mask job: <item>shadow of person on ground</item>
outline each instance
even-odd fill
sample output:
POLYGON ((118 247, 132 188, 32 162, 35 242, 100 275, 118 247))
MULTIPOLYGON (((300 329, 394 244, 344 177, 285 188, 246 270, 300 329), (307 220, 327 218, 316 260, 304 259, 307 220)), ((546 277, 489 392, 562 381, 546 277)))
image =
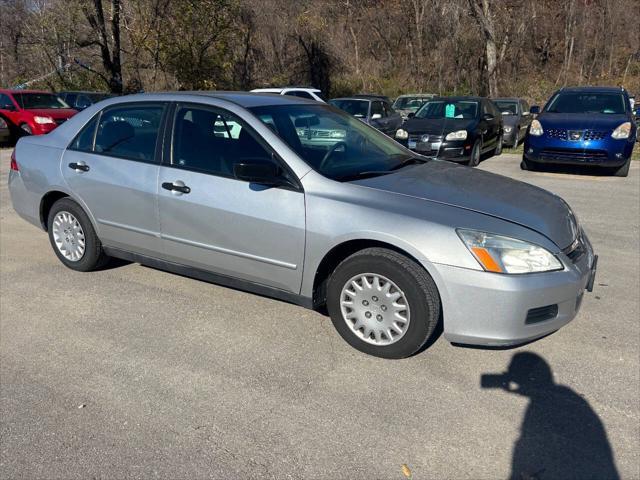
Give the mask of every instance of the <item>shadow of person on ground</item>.
POLYGON ((481 387, 491 389, 499 388, 511 393, 528 397, 529 403, 521 427, 520 436, 514 447, 510 480, 592 479, 620 479, 603 424, 585 399, 568 387, 554 383, 551 369, 545 360, 537 354, 524 352, 513 356, 507 372, 499 374, 485 374, 481 376, 481 387))

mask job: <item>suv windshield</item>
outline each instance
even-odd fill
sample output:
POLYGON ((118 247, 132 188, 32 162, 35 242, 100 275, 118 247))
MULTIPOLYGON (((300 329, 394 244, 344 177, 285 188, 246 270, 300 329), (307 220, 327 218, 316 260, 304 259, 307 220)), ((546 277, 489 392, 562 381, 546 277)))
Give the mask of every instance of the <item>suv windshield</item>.
POLYGON ((429 98, 423 97, 412 97, 401 97, 397 98, 393 105, 393 109, 409 110, 414 112, 418 110, 423 104, 429 100, 429 98))
POLYGON ((434 119, 448 118, 465 119, 472 119, 477 118, 478 112, 478 102, 466 100, 441 100, 439 101, 430 101, 423 105, 420 110, 416 113, 415 117, 419 118, 434 119))
POLYGON ((329 103, 346 112, 358 118, 366 118, 368 114, 369 104, 370 102, 367 100, 349 99, 333 99, 329 103))
POLYGON ((14 93, 13 95, 20 106, 24 109, 62 109, 71 108, 64 101, 54 94, 44 93, 14 93))
POLYGON ((518 103, 514 101, 494 101, 497 107, 503 115, 518 115, 518 103))
POLYGON ((386 174, 409 163, 421 163, 426 160, 407 150, 390 138, 355 118, 326 105, 280 105, 255 107, 249 109, 284 141, 308 164, 315 170, 329 178, 340 181, 344 181, 386 174))
POLYGON ((578 92, 572 93, 567 92, 558 94, 551 100, 545 111, 551 113, 576 113, 580 114, 585 113, 620 114, 625 114, 625 101, 624 96, 620 93, 582 93, 578 92))

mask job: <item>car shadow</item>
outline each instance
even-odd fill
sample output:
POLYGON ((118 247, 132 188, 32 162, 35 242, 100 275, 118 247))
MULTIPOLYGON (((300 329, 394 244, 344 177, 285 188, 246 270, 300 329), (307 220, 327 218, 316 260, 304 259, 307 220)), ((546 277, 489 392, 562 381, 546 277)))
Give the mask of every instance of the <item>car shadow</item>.
POLYGON ((608 168, 594 166, 570 165, 546 164, 539 164, 534 171, 539 172, 557 173, 564 174, 587 176, 612 176, 612 170, 608 168))
POLYGON ((507 371, 497 374, 485 374, 481 376, 481 389, 498 389, 528 398, 529 402, 520 430, 520 435, 513 448, 510 480, 585 479, 620 479, 605 429, 600 419, 583 396, 566 386, 554 383, 551 367, 541 356, 530 352, 520 352, 513 356, 507 371))

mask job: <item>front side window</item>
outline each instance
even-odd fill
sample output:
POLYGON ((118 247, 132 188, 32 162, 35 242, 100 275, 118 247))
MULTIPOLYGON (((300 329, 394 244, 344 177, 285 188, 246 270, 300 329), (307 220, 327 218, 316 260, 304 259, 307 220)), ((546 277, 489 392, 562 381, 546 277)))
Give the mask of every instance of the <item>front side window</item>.
POLYGON ((106 109, 101 115, 96 135, 94 152, 108 155, 149 162, 153 162, 155 158, 155 153, 159 130, 164 109, 164 105, 126 105, 106 109))
POLYGON ((48 93, 14 93, 13 95, 17 102, 21 107, 23 109, 65 109, 70 108, 68 104, 56 95, 48 93))
POLYGON ((370 102, 366 100, 348 99, 339 99, 335 100, 331 100, 329 103, 346 112, 352 115, 357 118, 365 118, 368 116, 369 104, 370 102))
POLYGON ((549 103, 545 111, 551 113, 573 113, 584 114, 588 113, 595 114, 623 114, 626 112, 624 96, 620 93, 591 93, 567 92, 557 94, 549 103))
POLYGON ((174 122, 174 133, 172 145, 172 165, 178 167, 214 175, 232 177, 235 163, 245 162, 249 163, 274 162, 270 153, 257 139, 256 135, 247 128, 244 122, 234 115, 223 110, 191 106, 184 106, 177 109, 174 122))
POLYGON ((477 101, 459 100, 452 100, 448 101, 440 100, 438 101, 430 101, 424 104, 415 116, 418 118, 437 119, 447 118, 468 119, 478 118, 479 106, 477 101))
POLYGON ((369 176, 383 175, 403 166, 406 161, 415 159, 419 163, 418 157, 387 136, 350 115, 326 105, 284 105, 253 107, 249 109, 284 141, 311 167, 326 177, 340 181, 346 181, 369 176))
POLYGON ((494 101, 495 104, 500 112, 504 115, 518 115, 518 102, 512 101, 494 101))
POLYGON ((0 94, 0 109, 6 109, 10 110, 15 109, 15 107, 9 96, 5 94, 0 94))

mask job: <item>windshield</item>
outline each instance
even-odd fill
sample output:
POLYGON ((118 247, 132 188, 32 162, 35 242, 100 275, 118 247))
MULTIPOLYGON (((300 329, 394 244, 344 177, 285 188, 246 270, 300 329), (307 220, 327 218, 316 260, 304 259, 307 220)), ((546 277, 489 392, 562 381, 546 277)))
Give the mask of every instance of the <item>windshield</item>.
POLYGON ((518 106, 517 108, 518 103, 513 101, 495 101, 496 106, 503 115, 518 115, 518 106))
POLYGON ((576 93, 561 93, 556 95, 551 101, 545 111, 551 113, 580 113, 625 114, 625 100, 623 95, 619 93, 576 93))
POLYGON ((396 99, 393 105, 393 109, 409 110, 414 112, 418 110, 421 106, 429 100, 429 98, 421 97, 400 97, 396 99))
POLYGON ((329 106, 320 105, 285 105, 254 107, 249 109, 285 142, 307 163, 315 170, 327 177, 340 181, 344 181, 384 174, 401 167, 409 160, 419 162, 423 160, 377 130, 352 117, 329 106))
POLYGON ((24 109, 62 109, 71 108, 64 101, 54 94, 44 93, 14 93, 13 95, 20 106, 24 109))
POLYGON ((365 118, 368 116, 369 102, 368 100, 346 99, 333 99, 329 103, 346 112, 358 118, 365 118))
POLYGON ((439 101, 430 101, 423 105, 419 111, 414 115, 418 118, 435 119, 447 118, 466 119, 472 119, 477 118, 478 112, 478 102, 465 100, 443 100, 439 101))

